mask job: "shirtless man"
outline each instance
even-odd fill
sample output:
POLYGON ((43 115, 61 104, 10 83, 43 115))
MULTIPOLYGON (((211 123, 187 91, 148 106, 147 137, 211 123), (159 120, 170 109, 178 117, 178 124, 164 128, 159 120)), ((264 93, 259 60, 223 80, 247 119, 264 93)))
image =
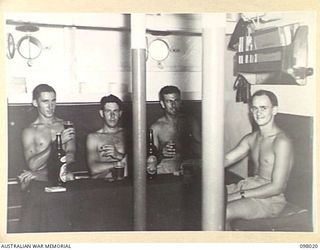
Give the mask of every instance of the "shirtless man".
POLYGON ((276 97, 272 92, 264 90, 259 90, 252 95, 250 109, 253 116, 254 120, 258 126, 257 130, 245 136, 236 147, 225 155, 225 167, 229 166, 249 155, 252 159, 254 167, 254 176, 245 179, 236 184, 227 185, 228 199, 226 214, 226 230, 231 230, 230 223, 233 219, 251 219, 273 217, 278 215, 283 209, 286 204, 286 201, 283 193, 285 190, 292 166, 293 162, 293 151, 291 141, 281 129, 275 124, 274 120, 278 107, 278 102, 276 97))
MULTIPOLYGON (((29 170, 24 171, 20 176, 18 176, 23 188, 27 186, 31 180, 44 181, 48 181, 48 163, 52 149, 55 146, 56 134, 61 132, 63 147, 66 153, 66 157, 67 165, 75 161, 75 132, 74 128, 63 129, 63 120, 55 116, 56 100, 56 92, 52 87, 46 84, 41 84, 33 89, 33 100, 32 102, 33 106, 37 108, 38 116, 35 121, 30 124, 30 126, 24 129, 22 135, 22 139, 24 154, 29 170)), ((70 172, 67 176, 67 180, 73 180, 73 176, 70 172)))
POLYGON ((165 114, 160 118, 151 126, 154 136, 154 143, 160 154, 161 161, 157 170, 158 174, 173 173, 178 170, 181 162, 187 158, 200 158, 201 154, 201 134, 199 125, 193 117, 187 116, 181 113, 181 94, 179 89, 174 86, 166 86, 161 89, 159 94, 160 104, 165 114))
POLYGON ((120 99, 113 95, 109 95, 102 98, 100 102, 100 108, 99 113, 103 121, 103 127, 97 131, 88 135, 86 144, 87 150, 87 159, 92 178, 106 178, 111 177, 113 168, 118 164, 123 164, 125 168, 125 176, 127 176, 127 159, 125 145, 126 147, 124 129, 119 126, 119 122, 122 115, 122 103, 120 99))

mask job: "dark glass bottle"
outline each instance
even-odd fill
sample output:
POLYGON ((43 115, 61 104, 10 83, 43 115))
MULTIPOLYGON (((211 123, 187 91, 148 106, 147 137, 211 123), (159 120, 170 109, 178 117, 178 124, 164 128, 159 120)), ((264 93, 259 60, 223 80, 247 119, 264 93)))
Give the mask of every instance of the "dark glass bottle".
POLYGON ((63 182, 66 182, 65 175, 67 170, 66 167, 67 167, 66 160, 66 155, 64 150, 63 149, 62 144, 61 133, 57 133, 56 136, 56 141, 57 159, 57 167, 56 165, 57 171, 57 181, 58 185, 62 185, 63 182))
POLYGON ((147 168, 146 170, 147 174, 147 178, 151 180, 157 177, 157 166, 158 160, 157 153, 157 149, 154 144, 153 135, 153 131, 151 128, 149 131, 148 143, 147 150, 147 168))

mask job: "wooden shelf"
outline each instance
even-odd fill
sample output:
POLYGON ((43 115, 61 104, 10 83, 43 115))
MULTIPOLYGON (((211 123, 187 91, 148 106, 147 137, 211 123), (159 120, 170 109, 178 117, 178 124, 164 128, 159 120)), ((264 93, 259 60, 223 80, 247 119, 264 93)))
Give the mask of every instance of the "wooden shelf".
POLYGON ((235 73, 258 73, 273 72, 282 71, 285 64, 286 58, 288 53, 287 52, 290 46, 284 46, 280 47, 276 47, 256 50, 247 51, 243 52, 237 52, 234 58, 235 73))
POLYGON ((268 62, 252 63, 236 64, 235 72, 240 73, 240 72, 245 73, 261 73, 268 72, 281 71, 282 63, 282 61, 270 61, 268 62))

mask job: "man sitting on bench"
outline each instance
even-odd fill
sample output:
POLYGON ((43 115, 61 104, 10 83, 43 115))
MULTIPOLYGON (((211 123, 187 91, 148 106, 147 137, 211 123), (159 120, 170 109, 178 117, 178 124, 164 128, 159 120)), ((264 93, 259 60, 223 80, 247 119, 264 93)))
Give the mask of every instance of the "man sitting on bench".
POLYGON ((243 137, 243 138, 237 146, 225 155, 225 167, 228 167, 249 155, 251 157, 254 167, 254 176, 246 178, 235 184, 231 184, 227 186, 228 199, 226 211, 226 230, 231 230, 230 222, 235 219, 252 219, 274 217, 278 215, 286 205, 286 201, 284 193, 293 163, 293 150, 291 141, 283 131, 276 125, 274 120, 278 107, 278 100, 274 93, 264 90, 259 90, 253 94, 250 103, 250 110, 258 128, 257 130, 243 137))

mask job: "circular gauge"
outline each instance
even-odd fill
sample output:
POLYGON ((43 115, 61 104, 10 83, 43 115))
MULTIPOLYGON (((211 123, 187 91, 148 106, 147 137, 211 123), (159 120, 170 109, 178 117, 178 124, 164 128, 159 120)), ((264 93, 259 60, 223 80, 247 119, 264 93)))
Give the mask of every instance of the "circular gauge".
POLYGON ((8 59, 12 59, 14 57, 15 53, 15 44, 14 39, 11 33, 9 33, 7 37, 7 57, 8 59))
POLYGON ((39 40, 36 38, 32 36, 28 35, 24 36, 19 40, 17 47, 17 49, 19 53, 23 58, 31 60, 36 58, 40 55, 42 50, 42 46, 39 40))
POLYGON ((169 55, 169 47, 167 43, 164 40, 160 39, 156 39, 150 43, 149 49, 148 49, 150 57, 155 60, 158 61, 162 61, 166 59, 169 55))

